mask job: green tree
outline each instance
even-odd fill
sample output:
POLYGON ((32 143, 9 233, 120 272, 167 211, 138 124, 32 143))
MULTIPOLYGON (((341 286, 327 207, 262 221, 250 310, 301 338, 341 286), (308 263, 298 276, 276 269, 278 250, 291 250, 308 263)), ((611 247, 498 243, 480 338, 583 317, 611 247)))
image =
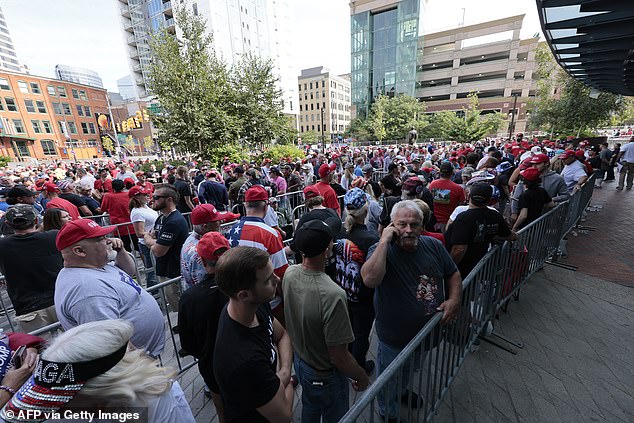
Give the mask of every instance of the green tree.
POLYGON ((425 112, 426 108, 425 103, 419 101, 415 98, 407 95, 402 94, 391 98, 387 101, 385 114, 386 118, 385 126, 387 138, 391 140, 398 140, 406 138, 409 131, 413 129, 421 132, 429 123, 425 112))
POLYGON ((453 140, 461 142, 468 142, 480 140, 486 136, 496 134, 505 119, 500 113, 494 113, 482 114, 479 105, 478 97, 476 93, 472 93, 468 95, 469 103, 459 114, 453 111, 442 111, 435 116, 435 125, 437 125, 440 131, 440 137, 449 140, 453 140))
POLYGON ((288 139, 294 131, 287 116, 283 114, 282 91, 277 86, 279 79, 274 73, 273 62, 269 59, 264 59, 247 52, 231 71, 230 81, 235 94, 235 100, 232 104, 232 114, 237 117, 240 127, 240 138, 250 145, 263 143, 267 144, 273 140, 279 140, 288 139))
POLYGON ((301 134, 300 135, 302 142, 302 144, 306 145, 311 144, 317 144, 320 140, 320 135, 319 135, 314 131, 308 131, 301 134))
POLYGON ((536 56, 537 66, 538 88, 536 98, 531 102, 529 107, 531 114, 529 120, 529 129, 546 131, 555 136, 576 136, 593 130, 603 124, 608 123, 613 115, 621 113, 625 105, 623 97, 611 93, 601 92, 591 97, 591 89, 570 76, 557 65, 550 51, 547 46, 543 45, 538 48, 536 56))
POLYGON ((239 119, 229 113, 226 105, 235 104, 235 96, 229 81, 227 66, 216 55, 211 47, 212 37, 205 34, 205 21, 199 16, 195 16, 182 6, 175 10, 175 18, 183 36, 178 37, 165 30, 154 33, 150 41, 152 60, 149 70, 149 89, 157 96, 164 113, 153 115, 152 119, 160 134, 159 141, 163 147, 173 147, 183 150, 208 155, 215 146, 236 140, 240 132, 239 119))
POLYGON ((372 104, 367 124, 373 135, 378 141, 382 141, 386 137, 387 133, 386 124, 387 120, 386 111, 389 98, 383 95, 378 95, 375 99, 374 103, 372 104))

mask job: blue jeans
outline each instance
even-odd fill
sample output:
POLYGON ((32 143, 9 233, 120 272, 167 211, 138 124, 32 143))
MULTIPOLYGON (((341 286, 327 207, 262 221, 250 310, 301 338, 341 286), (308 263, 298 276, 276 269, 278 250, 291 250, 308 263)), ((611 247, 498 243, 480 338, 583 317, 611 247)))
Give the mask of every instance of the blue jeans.
POLYGON ((295 372, 302 387, 302 414, 301 419, 302 423, 319 423, 323 417, 323 423, 338 422, 348 410, 349 406, 349 386, 347 377, 334 368, 330 371, 324 372, 315 370, 309 365, 295 354, 294 361, 295 372))
MULTIPOLYGON (((410 380, 410 368, 414 364, 414 371, 418 370, 418 366, 420 362, 420 356, 421 352, 420 349, 415 351, 413 358, 404 363, 400 373, 395 374, 400 377, 401 392, 397 392, 398 388, 398 377, 393 378, 390 382, 387 383, 385 388, 378 396, 377 400, 380 414, 387 418, 398 418, 400 409, 401 398, 407 391, 410 380)), ((402 349, 394 347, 383 342, 379 338, 378 345, 378 374, 382 374, 392 361, 394 361, 402 349)))
POLYGON ((139 251, 143 262, 146 269, 146 277, 147 288, 153 286, 157 283, 156 280, 153 261, 151 255, 151 251, 146 245, 139 243, 139 251), (148 271, 147 269, 152 269, 148 271))

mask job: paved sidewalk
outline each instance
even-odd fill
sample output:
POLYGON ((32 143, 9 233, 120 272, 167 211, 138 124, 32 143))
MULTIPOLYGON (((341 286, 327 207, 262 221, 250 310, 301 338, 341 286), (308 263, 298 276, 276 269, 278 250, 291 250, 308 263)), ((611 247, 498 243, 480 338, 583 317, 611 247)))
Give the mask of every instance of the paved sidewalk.
POLYGON ((597 227, 597 231, 578 231, 568 239, 568 257, 561 262, 578 266, 577 272, 547 265, 544 271, 536 273, 522 290, 519 302, 511 302, 508 313, 495 322, 495 331, 511 339, 525 345, 516 356, 483 341, 478 352, 468 355, 434 422, 634 422, 634 290, 634 263, 630 245, 631 236, 634 226, 634 194, 630 191, 617 192, 613 183, 594 193, 592 204, 603 207, 589 212, 582 225, 597 227))

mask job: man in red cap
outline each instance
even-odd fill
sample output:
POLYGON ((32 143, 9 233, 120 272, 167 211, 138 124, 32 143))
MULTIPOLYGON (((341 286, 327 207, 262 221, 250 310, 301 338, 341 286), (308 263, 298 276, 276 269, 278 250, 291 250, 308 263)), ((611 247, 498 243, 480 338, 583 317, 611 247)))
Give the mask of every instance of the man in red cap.
MULTIPOLYGON (((200 238, 195 247, 196 254, 202 264, 205 273, 200 281, 182 294, 178 315, 179 335, 182 351, 197 358, 199 371, 205 383, 205 395, 211 396, 221 421, 224 421, 223 407, 219 388, 213 372, 213 358, 219 318, 225 305, 228 301, 228 297, 219 290, 215 280, 215 267, 219 257, 230 248, 229 242, 223 235, 217 232, 208 232, 200 238)), ((209 205, 195 207, 194 211, 200 207, 209 205)))
POLYGON ((319 168, 318 173, 320 178, 319 182, 314 185, 324 199, 323 203, 325 207, 330 208, 336 211, 338 215, 341 215, 339 202, 336 194, 334 190, 330 185, 331 180, 335 170, 336 170, 336 165, 322 164, 319 168))
POLYGON ((541 175, 539 170, 535 167, 531 167, 521 172, 521 176, 524 181, 525 191, 519 197, 518 205, 519 213, 518 217, 513 227, 513 231, 517 231, 523 228, 540 217, 545 207, 555 207, 551 197, 545 189, 540 186, 541 180, 541 175))
MULTIPOLYGON (((264 250, 268 252, 276 274, 281 280, 288 266, 288 264, 281 234, 270 226, 265 223, 264 219, 267 214, 269 198, 268 192, 261 185, 255 185, 247 190, 245 194, 245 205, 246 215, 241 218, 239 222, 232 227, 228 235, 229 241, 232 247, 241 246, 255 247, 264 250)), ((270 303, 274 314, 283 324, 283 307, 280 295, 276 296, 270 303)))
POLYGON ((574 150, 569 149, 560 154, 559 157, 565 165, 561 173, 568 190, 571 193, 579 189, 587 181, 588 177, 584 166, 577 158, 574 150))
POLYGON ((197 245, 200 239, 206 234, 210 232, 218 232, 222 223, 229 222, 237 219, 241 216, 228 212, 220 212, 212 204, 202 204, 195 207, 191 214, 191 222, 193 226, 193 231, 185 241, 181 250, 180 263, 182 279, 181 284, 183 291, 200 282, 205 277, 206 273, 204 264, 197 252, 197 245))
POLYGON ((162 352, 165 340, 164 319, 158 305, 152 296, 140 287, 132 278, 135 274, 135 265, 132 256, 126 252, 120 239, 106 237, 114 228, 100 226, 90 219, 79 219, 67 223, 57 234, 56 245, 64 260, 64 267, 59 273, 56 281, 54 301, 57 315, 62 326, 65 330, 85 323, 99 320, 120 319, 128 320, 135 327, 131 342, 135 347, 143 349, 152 357, 156 357, 162 352))
POLYGON ((137 180, 136 185, 141 187, 145 189, 145 190, 149 192, 149 195, 152 195, 154 191, 154 186, 151 182, 146 179, 146 173, 142 171, 137 171, 135 174, 137 178, 137 180))
POLYGON ((42 189, 44 196, 47 200, 46 207, 47 209, 54 208, 58 208, 67 211, 74 221, 81 218, 78 208, 70 202, 64 199, 59 197, 60 190, 53 182, 48 182, 43 185, 42 189))

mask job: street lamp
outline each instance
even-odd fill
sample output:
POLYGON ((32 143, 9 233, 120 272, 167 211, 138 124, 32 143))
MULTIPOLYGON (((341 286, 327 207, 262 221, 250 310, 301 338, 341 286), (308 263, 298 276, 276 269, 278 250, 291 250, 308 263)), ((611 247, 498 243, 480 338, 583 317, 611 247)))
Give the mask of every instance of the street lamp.
POLYGON ((324 107, 322 107, 321 110, 321 128, 322 148, 322 155, 325 151, 325 145, 324 126, 325 126, 324 119, 324 107))
POLYGON ((509 141, 512 137, 512 135, 514 131, 515 123, 516 106, 517 102, 518 94, 516 93, 512 95, 514 96, 513 108, 511 112, 511 122, 509 126, 509 141))

